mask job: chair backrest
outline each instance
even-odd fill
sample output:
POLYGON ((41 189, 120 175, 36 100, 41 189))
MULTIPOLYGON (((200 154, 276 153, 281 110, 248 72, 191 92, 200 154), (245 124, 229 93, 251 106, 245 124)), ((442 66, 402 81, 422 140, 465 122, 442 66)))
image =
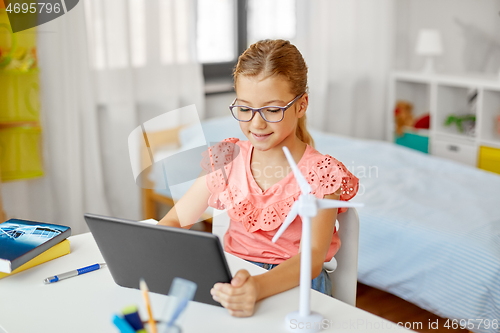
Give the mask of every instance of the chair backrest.
MULTIPOLYGON (((336 215, 339 222, 339 227, 338 231, 341 242, 341 246, 335 257, 337 264, 337 268, 329 275, 333 285, 333 297, 353 306, 356 306, 357 280, 358 248, 359 240, 359 218, 355 208, 349 208, 346 212, 336 215)), ((223 245, 223 237, 229 226, 230 219, 226 211, 220 211, 214 210, 214 214, 212 227, 213 233, 217 235, 223 245)))
POLYGON ((227 210, 220 210, 214 209, 214 212, 212 220, 212 233, 218 236, 223 247, 224 249, 224 246, 223 239, 226 232, 229 227, 230 221, 230 219, 227 213, 227 210))
POLYGON ((349 208, 346 212, 336 215, 339 222, 339 227, 338 231, 341 242, 341 247, 334 257, 337 262, 337 268, 329 275, 333 285, 333 297, 353 306, 356 306, 357 282, 358 253, 359 239, 359 217, 355 208, 349 208))

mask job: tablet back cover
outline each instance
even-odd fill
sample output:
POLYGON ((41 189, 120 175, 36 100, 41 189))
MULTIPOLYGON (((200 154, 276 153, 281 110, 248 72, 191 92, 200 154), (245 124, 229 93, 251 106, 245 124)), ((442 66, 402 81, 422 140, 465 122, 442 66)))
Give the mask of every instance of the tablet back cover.
POLYGON ((89 214, 85 214, 85 219, 115 282, 120 286, 139 289, 139 278, 144 278, 151 292, 167 295, 174 277, 180 277, 194 282, 198 285, 194 301, 221 306, 220 303, 214 301, 209 291, 216 282, 230 283, 231 274, 224 255, 223 250, 217 236, 204 232, 194 231, 171 227, 150 225, 122 219, 89 214))

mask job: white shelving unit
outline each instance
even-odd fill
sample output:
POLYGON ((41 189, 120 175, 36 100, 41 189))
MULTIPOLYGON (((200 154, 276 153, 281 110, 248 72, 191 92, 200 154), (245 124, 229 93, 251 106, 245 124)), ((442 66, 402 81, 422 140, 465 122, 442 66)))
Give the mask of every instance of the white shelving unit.
POLYGON ((398 72, 391 73, 389 86, 388 103, 388 126, 387 137, 388 141, 394 141, 394 108, 397 100, 406 100, 413 104, 413 114, 415 118, 425 113, 430 113, 429 150, 430 154, 452 159, 473 166, 479 166, 480 152, 485 148, 494 148, 489 150, 496 154, 496 148, 498 151, 500 164, 500 134, 498 128, 498 118, 500 114, 500 77, 494 76, 488 77, 484 76, 432 74, 413 72, 398 72), (472 113, 468 101, 471 89, 477 89, 476 120, 475 134, 460 133, 454 125, 448 127, 443 124, 449 115, 453 114, 458 116, 472 113))

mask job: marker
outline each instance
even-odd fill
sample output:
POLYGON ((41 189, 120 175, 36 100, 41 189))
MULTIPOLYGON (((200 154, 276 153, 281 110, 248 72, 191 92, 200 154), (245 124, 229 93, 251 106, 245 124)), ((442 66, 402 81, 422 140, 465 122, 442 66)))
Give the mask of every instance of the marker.
POLYGON ((69 278, 83 274, 97 270, 107 265, 103 263, 101 264, 96 264, 68 272, 47 278, 44 281, 45 284, 48 284, 60 281, 61 280, 69 278))
POLYGON ((137 306, 133 305, 132 305, 125 307, 122 311, 124 318, 130 325, 135 331, 137 333, 147 333, 145 329, 139 314, 138 311, 137 306))
POLYGON ((115 325, 120 331, 122 333, 135 333, 134 329, 132 328, 128 322, 124 319, 115 314, 114 314, 112 318, 112 321, 115 325))

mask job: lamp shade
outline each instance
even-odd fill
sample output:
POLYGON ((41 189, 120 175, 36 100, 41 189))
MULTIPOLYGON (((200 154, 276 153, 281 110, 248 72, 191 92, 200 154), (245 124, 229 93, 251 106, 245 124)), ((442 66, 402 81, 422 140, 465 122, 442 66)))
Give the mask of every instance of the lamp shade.
POLYGON ((424 29, 419 31, 416 48, 416 53, 420 55, 433 56, 442 54, 442 45, 440 32, 437 30, 424 29))

